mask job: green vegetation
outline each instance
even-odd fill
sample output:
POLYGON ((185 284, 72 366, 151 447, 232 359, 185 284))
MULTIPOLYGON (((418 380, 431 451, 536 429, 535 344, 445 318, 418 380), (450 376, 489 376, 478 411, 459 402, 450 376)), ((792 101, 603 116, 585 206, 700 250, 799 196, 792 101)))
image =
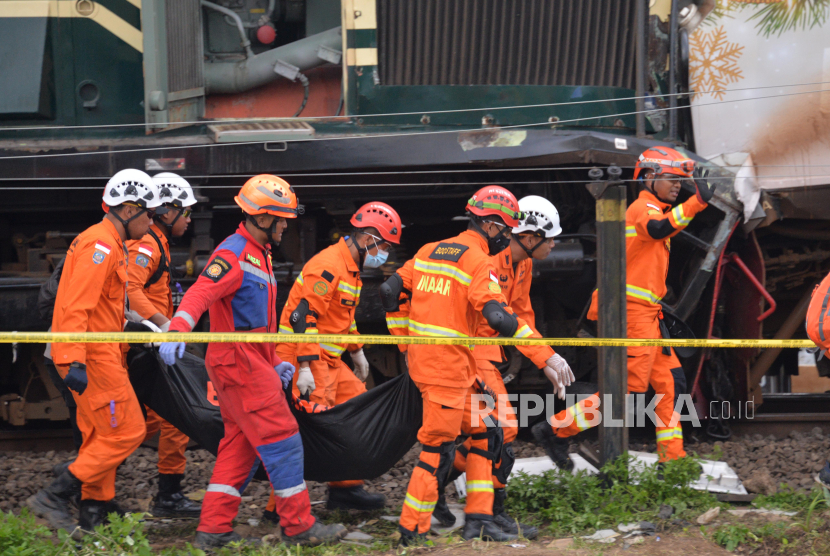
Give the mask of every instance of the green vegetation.
POLYGON ((689 519, 712 507, 721 505, 712 494, 691 489, 688 485, 698 476, 697 460, 691 457, 666 463, 663 480, 658 478, 656 469, 650 468, 641 471, 629 470, 629 463, 633 458, 624 457, 603 467, 604 478, 583 473, 571 474, 552 471, 540 476, 529 476, 520 474, 511 480, 507 502, 512 515, 525 519, 551 523, 548 530, 555 535, 586 534, 592 530, 615 527, 621 523, 656 520, 661 505, 670 505, 674 510, 673 519, 689 519))

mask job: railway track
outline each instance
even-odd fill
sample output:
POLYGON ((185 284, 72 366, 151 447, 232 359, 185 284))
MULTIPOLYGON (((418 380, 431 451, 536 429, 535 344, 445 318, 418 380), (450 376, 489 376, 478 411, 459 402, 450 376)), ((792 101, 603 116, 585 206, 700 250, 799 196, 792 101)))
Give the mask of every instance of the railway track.
POLYGON ((31 451, 42 452, 68 450, 73 450, 74 446, 71 429, 46 429, 40 430, 0 431, 0 453, 5 452, 31 451))

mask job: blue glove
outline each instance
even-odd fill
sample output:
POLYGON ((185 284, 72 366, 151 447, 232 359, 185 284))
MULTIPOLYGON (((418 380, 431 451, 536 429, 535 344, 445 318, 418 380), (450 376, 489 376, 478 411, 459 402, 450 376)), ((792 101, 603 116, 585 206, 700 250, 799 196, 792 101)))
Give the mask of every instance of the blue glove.
POLYGON ((86 365, 78 362, 73 362, 70 366, 69 372, 64 379, 66 386, 80 395, 82 395, 87 387, 88 383, 86 369, 86 365))
POLYGON ((166 364, 171 366, 175 364, 177 358, 181 359, 184 353, 186 344, 183 342, 164 342, 159 348, 159 352, 163 360, 166 364))
POLYGON ((283 362, 278 365, 274 367, 275 370, 279 376, 282 383, 284 389, 287 388, 292 379, 295 372, 295 367, 291 363, 283 362))

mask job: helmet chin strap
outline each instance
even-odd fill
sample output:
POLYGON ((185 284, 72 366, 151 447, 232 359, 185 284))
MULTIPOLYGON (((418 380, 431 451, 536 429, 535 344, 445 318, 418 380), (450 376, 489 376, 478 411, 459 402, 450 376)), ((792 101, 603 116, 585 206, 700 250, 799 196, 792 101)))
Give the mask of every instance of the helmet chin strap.
POLYGON ((366 247, 361 247, 357 242, 353 234, 349 241, 354 245, 358 252, 359 257, 358 258, 358 262, 359 272, 362 272, 365 259, 367 252, 368 251, 366 247))
MULTIPOLYGON (((155 222, 163 226, 168 231, 168 236, 172 236, 173 227, 182 215, 184 209, 175 209, 178 211, 176 216, 171 223, 167 223, 163 221, 160 217, 154 219, 155 222)), ((257 224, 254 222, 255 226, 257 224)))
MULTIPOLYGON (((529 258, 533 258, 533 254, 544 242, 545 238, 543 237, 541 241, 540 241, 532 248, 527 248, 521 240, 517 239, 519 244, 528 256, 529 258)), ((529 237, 540 237, 535 235, 529 237)))
MULTIPOLYGON (((273 237, 277 231, 277 226, 279 218, 275 216, 270 226, 266 228, 259 225, 254 216, 250 215, 246 215, 246 219, 256 228, 264 232, 267 236, 269 241, 274 244, 275 248, 279 246, 279 243, 274 240, 273 237)), ((181 211, 175 220, 170 224, 171 228, 172 226, 181 214, 181 211)))
POLYGON ((657 178, 653 177, 651 179, 652 186, 650 188, 645 182, 644 184, 645 188, 650 192, 660 201, 667 204, 672 204, 672 202, 666 200, 659 196, 659 195, 654 188, 653 185, 656 179, 657 178))
POLYGON ((130 232, 129 223, 131 222, 140 216, 145 212, 145 209, 141 209, 141 210, 131 217, 125 220, 116 211, 110 210, 108 214, 111 214, 121 223, 124 228, 127 241, 128 240, 133 240, 141 238, 133 238, 130 232))

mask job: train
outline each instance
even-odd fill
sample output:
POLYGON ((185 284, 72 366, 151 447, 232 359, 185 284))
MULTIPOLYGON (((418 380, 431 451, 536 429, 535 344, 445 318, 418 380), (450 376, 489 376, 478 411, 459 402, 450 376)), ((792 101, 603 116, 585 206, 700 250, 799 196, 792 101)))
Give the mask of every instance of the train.
MULTIPOLYGON (((290 224, 274 262, 282 305, 305 260, 349 231, 348 218, 364 201, 383 200, 396 207, 405 224, 402 242, 381 270, 366 270, 356 324, 363 333, 387 333, 377 290, 382 281, 423 244, 455 234, 466 226, 462 207, 473 191, 492 182, 509 187, 516 195, 541 194, 558 206, 564 231, 549 258, 534 265, 533 303, 540 332, 550 338, 577 336, 597 277, 596 219, 589 169, 619 167, 631 201, 639 188, 632 178, 638 155, 650 145, 673 145, 709 169, 719 185, 711 205, 673 240, 665 309, 685 321, 698 338, 806 338, 802 324, 811 289, 830 269, 830 181, 820 168, 829 166, 830 95, 828 7, 807 1, 693 0, 0 0, 0 313, 5 331, 47 330, 37 310, 38 292, 76 235, 100 218, 100 195, 107 178, 122 168, 177 172, 193 184, 199 200, 188 236, 173 246, 172 261, 183 291, 196 279, 216 243, 233 231, 241 216, 231 197, 248 177, 261 173, 279 174, 295 187, 306 213, 290 224)), ((682 360, 689 390, 713 435, 725 434, 727 423, 709 413, 710 401, 761 402, 791 411, 821 406, 825 394, 794 395, 789 377, 799 374, 798 354, 789 350, 699 350, 682 360)), ((0 344, 0 426, 12 428, 61 424, 67 413, 42 364, 43 345, 0 344)), ((546 378, 515 350, 503 367, 512 391, 544 390, 546 378)), ((394 346, 372 346, 366 349, 375 383, 402 373, 402 359, 394 346)), ((596 381, 596 350, 553 346, 570 362, 579 380, 596 381)), ((827 360, 816 363, 821 377, 830 375, 827 360)))

